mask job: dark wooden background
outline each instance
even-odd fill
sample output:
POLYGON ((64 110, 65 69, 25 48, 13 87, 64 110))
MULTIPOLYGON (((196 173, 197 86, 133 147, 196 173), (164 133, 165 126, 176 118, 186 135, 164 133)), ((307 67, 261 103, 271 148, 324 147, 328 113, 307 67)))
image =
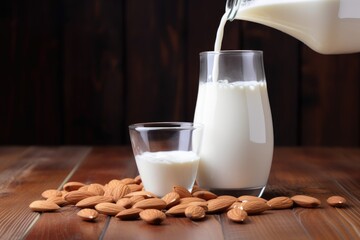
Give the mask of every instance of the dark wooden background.
MULTIPOLYGON (((48 145, 67 144, 124 144, 129 142, 127 128, 130 123, 148 121, 192 121, 198 87, 198 52, 213 49, 216 30, 225 6, 225 0, 141 0, 33 0, 7 0, 0 4, 0 144, 44 144, 48 145)), ((360 146, 360 54, 329 56, 317 54, 298 41, 278 31, 252 23, 237 21, 227 24, 223 49, 255 49, 264 51, 266 73, 274 123, 275 143, 280 145, 360 146)))

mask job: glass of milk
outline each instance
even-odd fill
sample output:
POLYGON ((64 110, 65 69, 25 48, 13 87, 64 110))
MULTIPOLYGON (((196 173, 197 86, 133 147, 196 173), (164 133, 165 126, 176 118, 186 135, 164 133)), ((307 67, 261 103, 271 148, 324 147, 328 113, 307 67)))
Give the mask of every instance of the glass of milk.
POLYGON ((143 182, 145 190, 149 191, 160 197, 171 191, 174 185, 179 185, 184 187, 191 191, 195 181, 199 163, 198 147, 200 146, 202 126, 199 124, 184 122, 152 122, 148 123, 141 123, 130 125, 129 130, 132 147, 138 170, 143 182))
POLYGON ((200 160, 197 179, 200 186, 221 194, 241 195, 246 194, 261 196, 265 188, 271 167, 273 152, 273 133, 272 120, 268 97, 263 64, 263 53, 259 51, 242 51, 224 51, 204 52, 200 53, 200 79, 194 121, 203 124, 202 141, 199 154, 200 160))

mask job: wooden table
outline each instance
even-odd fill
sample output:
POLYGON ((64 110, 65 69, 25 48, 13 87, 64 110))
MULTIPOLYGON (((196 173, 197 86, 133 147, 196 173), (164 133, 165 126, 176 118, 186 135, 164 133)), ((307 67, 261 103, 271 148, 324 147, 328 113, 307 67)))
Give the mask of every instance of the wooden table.
POLYGON ((62 185, 68 181, 94 182, 105 183, 114 178, 135 177, 137 173, 130 147, 0 147, 0 239, 165 239, 285 239, 360 239, 360 149, 328 148, 276 148, 270 179, 264 197, 268 199, 274 196, 286 195, 305 194, 317 197, 322 201, 321 207, 315 209, 295 208, 287 210, 272 210, 256 216, 250 216, 246 224, 236 224, 228 221, 225 215, 210 215, 205 221, 193 222, 188 219, 168 217, 161 226, 148 225, 142 221, 121 221, 115 218, 102 215, 95 223, 81 221, 76 215, 77 208, 73 206, 63 207, 58 212, 41 214, 31 211, 28 207, 30 202, 41 198, 40 194, 46 189, 53 188, 61 189, 62 185), (348 200, 348 206, 341 209, 330 207, 326 204, 326 198, 332 195, 342 195, 348 200))

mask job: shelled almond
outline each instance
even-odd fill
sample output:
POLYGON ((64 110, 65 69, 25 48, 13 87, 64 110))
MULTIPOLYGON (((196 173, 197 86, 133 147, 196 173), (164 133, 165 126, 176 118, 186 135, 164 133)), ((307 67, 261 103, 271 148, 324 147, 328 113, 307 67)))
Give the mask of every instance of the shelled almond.
MULTIPOLYGON (((288 209, 294 207, 314 208, 320 206, 320 200, 312 196, 300 195, 296 195, 291 197, 283 196, 275 197, 269 200, 260 197, 244 195, 238 197, 226 195, 217 195, 196 185, 191 192, 181 186, 174 186, 172 191, 161 198, 148 191, 144 190, 140 176, 134 178, 114 179, 104 184, 95 183, 87 184, 80 182, 74 181, 66 183, 61 190, 53 189, 46 190, 40 195, 46 200, 37 200, 32 202, 29 206, 30 209, 37 212, 49 212, 58 210, 61 206, 74 205, 80 209, 76 214, 82 219, 86 221, 91 221, 97 218, 99 214, 104 214, 109 216, 113 216, 123 221, 141 219, 150 224, 160 224, 166 220, 166 216, 177 217, 186 217, 193 221, 206 219, 207 214, 226 214, 229 220, 236 223, 245 223, 248 215, 259 214, 265 211, 276 209, 288 209)), ((343 207, 346 202, 345 198, 338 196, 332 196, 327 199, 327 203, 331 206, 336 207, 343 207)))

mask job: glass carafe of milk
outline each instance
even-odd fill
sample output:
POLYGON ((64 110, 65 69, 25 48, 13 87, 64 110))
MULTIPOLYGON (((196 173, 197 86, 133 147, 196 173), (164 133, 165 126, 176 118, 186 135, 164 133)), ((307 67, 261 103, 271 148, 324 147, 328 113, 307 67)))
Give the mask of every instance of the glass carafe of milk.
POLYGON ((194 121, 203 124, 202 142, 199 153, 200 157, 197 180, 200 186, 221 194, 244 195, 242 194, 261 195, 266 185, 272 163, 273 147, 273 133, 272 120, 263 65, 263 56, 261 51, 242 51, 221 51, 200 53, 200 67, 199 86, 194 121))
POLYGON ((284 32, 296 38, 304 43, 317 52, 324 54, 336 54, 360 52, 360 0, 227 0, 226 7, 226 11, 228 14, 228 20, 238 19, 250 21, 266 25, 284 32))

